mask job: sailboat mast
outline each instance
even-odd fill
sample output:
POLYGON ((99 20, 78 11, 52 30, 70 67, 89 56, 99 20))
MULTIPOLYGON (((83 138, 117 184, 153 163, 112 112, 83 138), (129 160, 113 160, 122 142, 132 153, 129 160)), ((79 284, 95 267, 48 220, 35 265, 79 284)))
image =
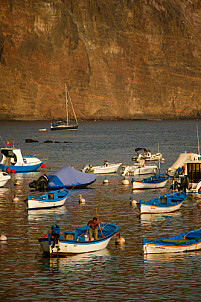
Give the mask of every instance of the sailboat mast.
POLYGON ((69 122, 68 113, 68 104, 67 91, 67 87, 65 83, 66 100, 66 116, 67 114, 66 118, 67 126, 69 122))
POLYGON ((197 130, 197 134, 198 148, 198 155, 200 155, 200 151, 199 140, 198 127, 198 125, 196 125, 197 130))
POLYGON ((73 105, 71 99, 70 95, 69 93, 69 98, 72 108, 74 117, 77 125, 78 125, 78 123, 77 119, 73 105))

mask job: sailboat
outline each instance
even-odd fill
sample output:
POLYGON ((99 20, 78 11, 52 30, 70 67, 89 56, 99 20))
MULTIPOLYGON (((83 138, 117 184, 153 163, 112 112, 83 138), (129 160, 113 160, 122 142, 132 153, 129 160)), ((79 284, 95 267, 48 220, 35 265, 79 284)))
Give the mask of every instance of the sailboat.
POLYGON ((78 128, 78 122, 76 116, 71 99, 68 90, 67 92, 67 87, 65 83, 66 100, 66 121, 59 121, 55 123, 51 123, 51 130, 77 130, 78 128), (74 124, 70 124, 69 122, 68 107, 68 96, 71 103, 72 108, 75 120, 75 122, 74 124))

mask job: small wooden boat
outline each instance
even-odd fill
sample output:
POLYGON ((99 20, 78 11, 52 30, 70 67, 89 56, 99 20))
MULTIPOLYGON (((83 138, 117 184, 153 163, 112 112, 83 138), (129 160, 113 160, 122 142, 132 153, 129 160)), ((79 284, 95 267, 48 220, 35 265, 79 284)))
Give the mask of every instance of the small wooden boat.
POLYGON ((92 252, 100 250, 106 248, 112 237, 115 234, 119 231, 119 227, 117 225, 108 223, 100 223, 103 235, 102 237, 99 229, 98 232, 98 239, 89 241, 88 235, 86 235, 87 226, 83 226, 77 229, 73 232, 64 232, 64 235, 61 235, 59 239, 57 244, 52 248, 53 239, 49 232, 47 236, 42 238, 38 239, 42 249, 43 253, 49 255, 50 257, 59 256, 65 256, 71 254, 78 254, 92 252))
POLYGON ((36 157, 34 156, 22 156, 21 149, 17 149, 13 147, 14 148, 1 148, 2 160, 0 163, 0 169, 2 169, 2 171, 9 172, 19 173, 20 172, 31 172, 35 171, 40 167, 44 168, 45 167, 44 163, 47 159, 47 157, 45 157, 42 161, 36 157))
POLYGON ((102 165, 96 166, 87 165, 83 168, 82 172, 88 173, 101 174, 105 174, 116 173, 121 165, 123 163, 112 164, 114 163, 108 163, 108 161, 105 161, 102 165))
POLYGON ((67 198, 71 193, 71 192, 65 189, 60 190, 52 191, 51 191, 41 196, 37 197, 28 195, 27 200, 24 201, 27 203, 28 210, 38 209, 49 208, 59 207, 63 206, 67 198))
POLYGON ((154 174, 154 175, 148 178, 141 180, 136 180, 132 178, 131 184, 132 182, 132 188, 133 190, 148 189, 154 189, 161 188, 165 187, 165 186, 167 182, 170 177, 168 174, 154 174))
POLYGON ((8 173, 4 172, 0 172, 0 187, 1 187, 5 186, 9 179, 10 181, 11 177, 8 173))
POLYGON ((182 192, 181 193, 177 192, 173 193, 168 193, 157 198, 152 199, 148 201, 141 201, 137 204, 141 214, 146 214, 165 213, 170 213, 179 210, 182 204, 187 197, 186 193, 182 192))
POLYGON ((157 253, 172 253, 183 252, 199 250, 201 249, 201 229, 197 229, 191 231, 180 234, 179 235, 170 237, 166 239, 167 238, 151 239, 147 239, 143 238, 143 248, 144 254, 157 253))

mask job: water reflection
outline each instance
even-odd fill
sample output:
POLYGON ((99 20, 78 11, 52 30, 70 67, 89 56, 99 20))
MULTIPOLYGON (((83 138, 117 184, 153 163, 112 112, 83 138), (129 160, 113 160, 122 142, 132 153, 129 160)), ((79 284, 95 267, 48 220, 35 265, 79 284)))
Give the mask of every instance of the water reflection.
POLYGON ((29 222, 45 220, 47 220, 51 217, 52 217, 56 220, 59 215, 63 215, 67 213, 67 209, 66 206, 63 206, 55 209, 54 208, 50 209, 43 209, 33 210, 29 210, 27 216, 29 222))
POLYGON ((163 271, 163 276, 168 275, 168 271, 181 270, 183 270, 187 266, 189 270, 193 270, 194 265, 199 265, 201 258, 201 251, 192 251, 194 252, 182 253, 176 253, 154 254, 145 254, 144 257, 144 272, 146 276, 146 277, 153 278, 158 274, 161 274, 163 271))
POLYGON ((103 250, 90 253, 87 253, 69 256, 65 258, 47 258, 43 257, 40 261, 42 270, 44 269, 50 271, 48 272, 56 273, 60 272, 67 273, 69 269, 70 270, 76 271, 75 270, 89 271, 94 268, 92 267, 95 266, 103 267, 106 265, 110 265, 110 263, 113 259, 108 249, 103 249, 103 250))
POLYGON ((182 217, 182 215, 180 211, 172 213, 156 214, 144 214, 140 215, 139 219, 142 226, 144 225, 145 226, 153 224, 160 224, 160 225, 164 223, 172 223, 172 221, 177 219, 177 220, 182 217))

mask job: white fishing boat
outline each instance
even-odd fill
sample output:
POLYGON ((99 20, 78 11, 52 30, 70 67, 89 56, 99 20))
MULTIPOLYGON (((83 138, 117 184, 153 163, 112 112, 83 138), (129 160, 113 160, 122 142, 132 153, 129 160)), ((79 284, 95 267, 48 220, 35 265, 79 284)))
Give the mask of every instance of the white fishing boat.
POLYGON ((122 168, 121 175, 124 176, 132 176, 141 175, 152 174, 156 173, 158 169, 157 165, 145 165, 145 160, 140 160, 139 162, 133 165, 129 166, 129 165, 127 166, 123 165, 122 168))
POLYGON ((28 210, 32 210, 39 209, 60 207, 63 206, 68 197, 71 193, 71 192, 65 189, 60 189, 62 190, 51 191, 39 197, 33 196, 28 195, 27 199, 25 201, 27 205, 28 210))
POLYGON ((2 159, 0 163, 0 169, 5 172, 29 172, 36 171, 39 167, 43 168, 45 167, 44 163, 47 159, 47 155, 41 160, 34 156, 22 156, 22 154, 21 149, 18 149, 14 147, 10 147, 8 148, 1 148, 2 159))
POLYGON ((7 182, 11 179, 11 177, 8 173, 4 172, 1 171, 0 174, 0 187, 1 187, 5 186, 7 182))
POLYGON ((78 228, 73 232, 64 232, 64 235, 61 235, 59 239, 57 244, 52 248, 53 239, 49 232, 45 237, 38 239, 41 246, 43 253, 49 255, 50 257, 59 256, 65 256, 71 254, 78 254, 92 252, 100 250, 106 248, 112 237, 115 234, 119 231, 119 227, 116 225, 108 223, 101 223, 100 225, 102 230, 103 236, 102 238, 101 235, 100 230, 98 230, 98 239, 89 241, 89 237, 86 233, 87 229, 87 226, 85 226, 78 228))
POLYGON ((182 192, 175 192, 171 193, 168 193, 156 198, 154 198, 148 201, 142 201, 141 199, 137 205, 139 209, 141 214, 147 214, 166 213, 171 213, 176 211, 179 210, 182 204, 185 200, 187 197, 186 193, 182 192))
POLYGON ((172 166, 167 169, 167 173, 171 176, 174 176, 176 171, 179 169, 182 169, 186 162, 191 161, 189 162, 200 160, 201 158, 201 156, 198 154, 194 153, 184 152, 185 153, 181 153, 177 159, 173 164, 172 166))
POLYGON ((158 152, 154 154, 152 154, 150 150, 146 148, 136 148, 135 150, 137 154, 137 155, 132 157, 132 160, 135 161, 143 160, 148 161, 164 161, 164 158, 162 158, 162 154, 159 152, 158 152))
POLYGON ((66 102, 66 121, 58 121, 54 123, 51 123, 51 130, 77 130, 78 128, 78 123, 77 119, 73 106, 70 96, 70 95, 67 89, 67 85, 65 84, 66 102), (75 123, 70 123, 69 118, 69 100, 70 100, 71 105, 75 121, 75 123))
POLYGON ((108 161, 106 161, 101 165, 97 166, 87 165, 82 169, 82 172, 88 173, 101 174, 107 174, 116 173, 121 165, 122 165, 122 163, 118 163, 116 164, 112 163, 108 163, 108 161))
POLYGON ((196 158, 198 159, 189 160, 183 163, 182 171, 183 173, 176 178, 173 178, 171 187, 174 191, 176 189, 180 190, 180 189, 184 190, 188 193, 201 193, 201 156, 200 156, 196 158))
POLYGON ((133 190, 150 189, 157 189, 165 187, 165 186, 167 182, 170 177, 168 174, 154 174, 154 175, 148 178, 147 178, 140 180, 136 180, 132 178, 131 184, 132 182, 132 188, 133 190))

